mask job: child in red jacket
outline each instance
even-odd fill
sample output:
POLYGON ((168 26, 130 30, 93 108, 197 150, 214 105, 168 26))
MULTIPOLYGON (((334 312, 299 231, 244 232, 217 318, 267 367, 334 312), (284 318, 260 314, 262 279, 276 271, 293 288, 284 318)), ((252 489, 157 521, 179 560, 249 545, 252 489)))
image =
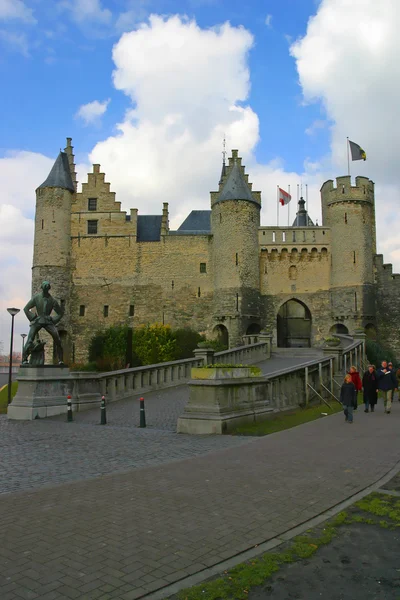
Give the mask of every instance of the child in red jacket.
POLYGON ((355 366, 351 366, 349 372, 349 374, 356 389, 356 392, 354 410, 357 410, 358 406, 357 402, 357 398, 358 392, 362 390, 362 382, 359 373, 356 368, 355 366))

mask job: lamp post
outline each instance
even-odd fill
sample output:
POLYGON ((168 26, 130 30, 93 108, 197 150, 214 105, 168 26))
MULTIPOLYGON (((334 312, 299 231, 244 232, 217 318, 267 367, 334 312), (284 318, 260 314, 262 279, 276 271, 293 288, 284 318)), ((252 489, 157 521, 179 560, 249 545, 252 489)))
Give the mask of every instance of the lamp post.
POLYGON ((25 339, 27 336, 27 334, 21 334, 22 340, 22 347, 21 362, 22 364, 23 359, 24 347, 25 343, 25 339))
POLYGON ((8 313, 11 315, 12 319, 11 329, 10 346, 9 370, 8 387, 8 404, 12 403, 11 402, 11 397, 12 377, 12 364, 13 346, 14 324, 14 318, 17 313, 21 310, 17 308, 7 308, 8 313))

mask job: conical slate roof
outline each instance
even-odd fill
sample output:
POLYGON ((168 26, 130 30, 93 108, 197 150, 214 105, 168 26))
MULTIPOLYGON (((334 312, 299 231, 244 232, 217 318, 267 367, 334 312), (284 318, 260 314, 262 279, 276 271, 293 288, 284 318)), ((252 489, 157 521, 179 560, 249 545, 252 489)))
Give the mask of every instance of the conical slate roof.
POLYGON ((223 162, 221 173, 220 179, 219 183, 221 184, 226 175, 226 170, 225 159, 223 162))
POLYGON ((47 178, 39 187, 40 188, 57 187, 67 189, 74 193, 75 190, 71 175, 68 158, 67 154, 64 152, 60 152, 47 178))
POLYGON ((246 201, 256 202, 252 195, 251 191, 243 175, 240 167, 236 161, 235 161, 232 167, 224 185, 216 201, 219 202, 230 200, 248 200, 246 201))
POLYGON ((298 203, 298 211, 292 225, 294 227, 301 227, 314 226, 314 224, 310 218, 306 209, 305 208, 305 200, 301 197, 298 203))

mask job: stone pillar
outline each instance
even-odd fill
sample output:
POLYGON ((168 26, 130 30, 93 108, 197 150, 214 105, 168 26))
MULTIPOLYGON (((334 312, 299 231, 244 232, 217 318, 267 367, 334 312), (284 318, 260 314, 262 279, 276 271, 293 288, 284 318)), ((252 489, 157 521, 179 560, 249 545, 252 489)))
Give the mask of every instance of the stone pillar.
POLYGON ((194 350, 194 352, 196 359, 202 359, 204 365, 213 364, 214 360, 214 355, 215 353, 213 349, 209 348, 198 348, 194 350))
POLYGON ((258 335, 258 340, 261 344, 261 342, 267 343, 266 359, 271 357, 272 339, 272 333, 265 331, 261 331, 258 335))
POLYGON ((334 372, 336 373, 340 372, 342 368, 343 354, 343 349, 339 346, 335 346, 337 347, 325 347, 323 348, 323 352, 326 357, 326 355, 333 356, 334 358, 334 372))

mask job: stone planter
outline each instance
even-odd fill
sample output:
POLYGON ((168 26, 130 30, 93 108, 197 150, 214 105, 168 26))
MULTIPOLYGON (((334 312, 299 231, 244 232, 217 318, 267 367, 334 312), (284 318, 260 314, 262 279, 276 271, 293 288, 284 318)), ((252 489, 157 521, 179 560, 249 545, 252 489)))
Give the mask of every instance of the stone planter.
POLYGON ((237 426, 266 418, 273 412, 266 397, 266 381, 257 367, 221 367, 207 368, 193 368, 191 372, 192 379, 189 383, 190 394, 189 401, 178 420, 177 429, 178 433, 199 434, 219 434, 228 433, 237 426))
POLYGON ((191 378, 194 380, 205 380, 228 379, 232 379, 256 377, 260 377, 262 374, 261 370, 257 367, 210 367, 206 368, 198 367, 191 369, 191 378))
POLYGON ((330 347, 337 347, 341 345, 341 340, 339 339, 335 339, 337 340, 325 340, 325 346, 330 347))

